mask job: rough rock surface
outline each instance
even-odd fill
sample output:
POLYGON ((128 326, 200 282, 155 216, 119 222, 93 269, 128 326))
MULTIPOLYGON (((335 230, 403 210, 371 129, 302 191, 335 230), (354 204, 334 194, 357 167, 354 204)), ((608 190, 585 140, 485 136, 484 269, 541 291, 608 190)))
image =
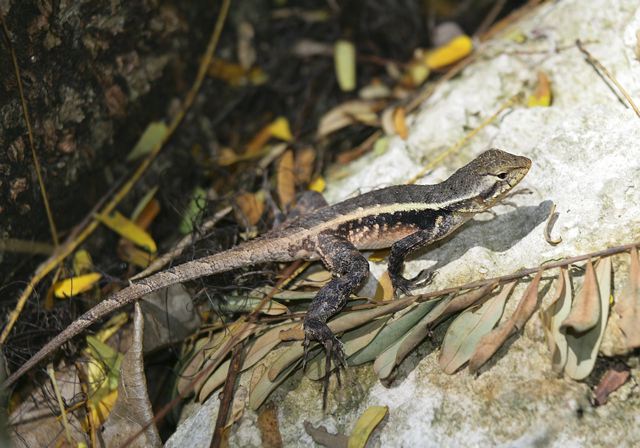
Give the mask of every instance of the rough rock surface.
MULTIPOLYGON (((433 287, 440 288, 537 265, 546 260, 575 255, 637 240, 640 234, 640 119, 601 79, 573 43, 578 39, 614 74, 635 100, 640 104, 640 66, 637 33, 640 29, 640 10, 636 1, 595 0, 587 3, 570 0, 546 3, 482 49, 482 55, 457 78, 444 86, 414 115, 409 140, 393 139, 384 155, 369 155, 346 168, 352 175, 330 184, 329 200, 336 201, 356 192, 388 184, 403 183, 440 152, 447 149, 499 108, 507 98, 534 85, 537 70, 544 70, 552 81, 553 105, 548 108, 515 108, 505 113, 422 180, 426 183, 442 181, 456 168, 491 146, 529 156, 535 163, 522 185, 534 193, 513 198, 518 207, 497 206, 497 217, 482 216, 442 244, 418 256, 407 268, 408 275, 433 264, 440 270, 433 287), (553 233, 564 238, 559 246, 550 246, 542 235, 552 200, 560 215, 553 233), (506 37, 515 30, 528 38, 523 44, 506 37)), ((640 442, 640 395, 636 386, 640 373, 632 368, 632 380, 612 395, 606 407, 591 407, 589 385, 557 377, 551 370, 549 357, 538 316, 533 317, 520 338, 511 340, 476 378, 465 370, 447 377, 437 365, 437 346, 443 338, 443 329, 436 332, 435 343, 426 342, 402 363, 395 380, 388 389, 376 381, 370 365, 350 369, 346 387, 332 394, 327 415, 322 415, 320 386, 296 374, 270 397, 278 404, 280 427, 286 446, 309 446, 313 443, 302 427, 305 420, 348 434, 362 411, 372 405, 389 405, 389 416, 376 432, 370 446, 637 446, 640 442)), ((260 446, 255 413, 247 411, 230 441, 232 446, 260 446)), ((185 443, 184 435, 200 425, 191 420, 171 439, 176 447, 185 443)), ((215 394, 199 412, 210 422, 218 403, 215 394)), ((374 276, 383 271, 383 265, 372 268, 374 276)))

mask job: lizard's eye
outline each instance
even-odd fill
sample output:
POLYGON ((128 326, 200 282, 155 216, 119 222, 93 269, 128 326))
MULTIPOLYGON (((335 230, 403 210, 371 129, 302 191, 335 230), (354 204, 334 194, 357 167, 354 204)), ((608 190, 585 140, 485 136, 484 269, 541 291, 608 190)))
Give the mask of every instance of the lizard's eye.
POLYGON ((506 180, 507 176, 507 173, 505 172, 501 172, 497 174, 496 177, 501 180, 506 180))

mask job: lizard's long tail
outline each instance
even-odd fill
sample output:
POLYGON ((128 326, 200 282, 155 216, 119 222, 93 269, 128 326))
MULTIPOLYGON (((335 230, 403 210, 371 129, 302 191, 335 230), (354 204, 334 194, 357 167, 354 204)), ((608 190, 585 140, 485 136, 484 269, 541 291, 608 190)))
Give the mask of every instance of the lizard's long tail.
POLYGON ((50 341, 28 360, 15 372, 5 380, 2 387, 7 388, 42 360, 72 338, 108 314, 150 293, 174 284, 259 263, 271 261, 293 261, 293 257, 280 249, 276 239, 270 240, 259 239, 251 241, 223 252, 179 265, 164 271, 159 272, 141 280, 113 294, 86 312, 50 341))

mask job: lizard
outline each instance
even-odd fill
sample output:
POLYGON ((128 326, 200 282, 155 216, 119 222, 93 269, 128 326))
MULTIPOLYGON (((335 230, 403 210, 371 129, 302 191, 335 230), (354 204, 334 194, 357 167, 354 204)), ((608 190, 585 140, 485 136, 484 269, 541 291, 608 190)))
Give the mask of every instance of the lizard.
POLYGON ((3 386, 7 388, 62 345, 110 313, 150 293, 175 284, 251 265, 268 262, 289 262, 299 260, 321 260, 332 274, 331 280, 321 288, 312 301, 303 320, 305 361, 308 357, 311 340, 322 344, 328 361, 331 356, 341 365, 345 365, 342 345, 327 325, 327 321, 344 307, 349 296, 363 284, 369 273, 369 263, 360 251, 390 248, 388 270, 394 291, 407 293, 420 284, 427 284, 434 273, 424 271, 412 279, 405 278, 402 274, 405 259, 411 252, 431 244, 449 235, 475 215, 488 210, 507 195, 523 178, 531 167, 532 160, 497 149, 490 149, 460 168, 441 183, 430 185, 397 185, 371 191, 329 206, 319 194, 307 203, 309 210, 259 237, 221 252, 178 265, 136 281, 105 299, 79 317, 45 345, 4 381, 3 386))

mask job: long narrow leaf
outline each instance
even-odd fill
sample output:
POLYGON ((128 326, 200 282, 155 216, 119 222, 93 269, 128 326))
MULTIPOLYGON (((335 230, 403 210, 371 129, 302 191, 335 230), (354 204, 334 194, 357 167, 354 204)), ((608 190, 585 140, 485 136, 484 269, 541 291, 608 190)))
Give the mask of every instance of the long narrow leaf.
POLYGON ((594 294, 599 300, 599 317, 596 325, 587 331, 579 334, 567 333, 568 351, 567 362, 565 368, 566 375, 575 380, 581 380, 585 378, 590 374, 594 367, 599 349, 607 322, 609 303, 611 292, 611 259, 609 257, 599 260, 594 273, 597 279, 597 288, 594 294))
POLYGON ((444 339, 439 358, 439 364, 445 373, 452 374, 465 363, 469 360, 481 338, 494 327, 502 315, 507 298, 515 285, 515 281, 504 286, 500 293, 487 301, 481 306, 467 310, 458 316, 449 327, 444 339))
POLYGON ((515 311, 509 319, 487 334, 483 336, 475 350, 469 361, 469 371, 474 372, 494 355, 497 350, 501 347, 511 334, 515 332, 523 329, 526 323, 534 312, 538 304, 538 291, 539 285, 542 275, 542 271, 539 271, 526 290, 515 311))
POLYGON ((556 289, 553 301, 545 310, 540 312, 540 315, 551 355, 553 370, 558 373, 562 371, 566 363, 568 346, 564 331, 561 331, 561 324, 569 314, 571 307, 571 286, 569 274, 567 268, 561 268, 560 273, 556 282, 556 289))

